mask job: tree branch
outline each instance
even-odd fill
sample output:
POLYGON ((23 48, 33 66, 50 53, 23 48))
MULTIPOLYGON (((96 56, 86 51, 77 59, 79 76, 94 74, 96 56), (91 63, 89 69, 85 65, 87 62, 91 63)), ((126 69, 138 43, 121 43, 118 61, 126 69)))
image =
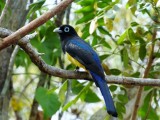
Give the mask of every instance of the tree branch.
MULTIPOLYGON (((53 67, 54 66, 47 65, 39 55, 39 54, 32 46, 29 42, 30 37, 23 37, 18 43, 19 46, 27 53, 34 64, 42 71, 50 75, 63 78, 74 79, 79 79, 92 80, 91 76, 86 72, 77 72, 69 70, 65 70, 53 67)), ((109 83, 120 84, 129 85, 146 86, 160 86, 160 79, 146 79, 140 78, 124 77, 110 76, 106 76, 106 81, 109 83)), ((4 28, 0 28, 0 37, 5 37, 11 34, 12 33, 11 31, 4 28)))
POLYGON ((5 48, 11 45, 12 44, 16 43, 17 41, 26 35, 30 32, 38 27, 43 24, 52 17, 58 13, 64 10, 73 0, 65 0, 63 1, 55 7, 50 10, 42 15, 38 18, 34 20, 28 24, 24 26, 18 30, 14 33, 3 39, 1 43, 0 44, 0 51, 5 48))

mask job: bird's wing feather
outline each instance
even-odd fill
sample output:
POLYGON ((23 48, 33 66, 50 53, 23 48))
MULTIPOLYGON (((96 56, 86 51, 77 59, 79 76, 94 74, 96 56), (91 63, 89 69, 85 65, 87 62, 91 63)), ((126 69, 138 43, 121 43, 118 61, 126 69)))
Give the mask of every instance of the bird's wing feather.
POLYGON ((91 70, 97 74, 101 76, 104 76, 103 70, 101 66, 99 58, 95 51, 91 48, 92 47, 88 45, 90 44, 88 44, 80 38, 75 38, 76 40, 73 39, 68 42, 65 46, 65 51, 69 54, 75 59, 80 62, 80 63, 86 67, 86 69, 91 70))

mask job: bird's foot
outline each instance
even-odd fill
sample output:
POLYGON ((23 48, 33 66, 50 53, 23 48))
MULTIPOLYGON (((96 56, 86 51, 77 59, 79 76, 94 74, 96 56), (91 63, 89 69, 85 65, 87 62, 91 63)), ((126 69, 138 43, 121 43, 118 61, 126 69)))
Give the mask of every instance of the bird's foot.
POLYGON ((77 72, 79 72, 79 67, 77 66, 75 70, 77 72))

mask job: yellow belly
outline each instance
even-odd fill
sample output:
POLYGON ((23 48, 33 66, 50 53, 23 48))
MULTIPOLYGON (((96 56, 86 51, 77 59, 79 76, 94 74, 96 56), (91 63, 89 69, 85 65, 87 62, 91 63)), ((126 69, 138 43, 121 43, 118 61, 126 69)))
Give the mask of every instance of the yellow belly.
POLYGON ((67 57, 70 62, 77 66, 85 69, 85 67, 75 59, 72 57, 67 53, 67 57))

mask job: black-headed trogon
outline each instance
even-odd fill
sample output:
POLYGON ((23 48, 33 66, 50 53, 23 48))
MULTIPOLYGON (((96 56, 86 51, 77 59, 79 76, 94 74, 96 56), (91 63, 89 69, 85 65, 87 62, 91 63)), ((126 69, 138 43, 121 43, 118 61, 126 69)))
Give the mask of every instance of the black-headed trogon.
POLYGON ((105 77, 103 68, 102 68, 100 60, 97 54, 92 48, 89 44, 79 37, 75 30, 72 26, 68 25, 63 25, 58 28, 54 29, 54 32, 57 32, 59 35, 61 40, 62 48, 63 52, 69 54, 70 58, 70 61, 77 65, 77 66, 85 68, 87 70, 88 70, 97 86, 99 87, 102 94, 104 98, 107 110, 107 112, 111 115, 115 117, 119 116, 118 115, 115 108, 113 100, 110 93, 109 88, 106 81, 105 82, 105 77))

